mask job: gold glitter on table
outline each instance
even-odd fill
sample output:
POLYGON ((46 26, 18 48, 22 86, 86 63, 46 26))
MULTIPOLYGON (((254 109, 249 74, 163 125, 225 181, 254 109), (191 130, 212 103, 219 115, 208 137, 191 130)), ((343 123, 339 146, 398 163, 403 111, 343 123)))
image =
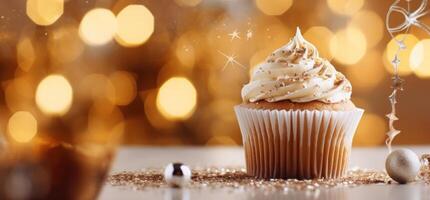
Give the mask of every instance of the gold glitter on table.
POLYGON ((427 184, 430 184, 430 154, 425 154, 421 156, 421 160, 422 164, 419 175, 420 179, 424 180, 427 184))
MULTIPOLYGON (((317 190, 323 188, 346 187, 352 187, 360 185, 377 184, 392 184, 391 180, 385 172, 359 169, 350 170, 345 177, 338 179, 316 179, 312 180, 280 179, 257 179, 247 175, 244 168, 199 168, 193 169, 192 180, 188 187, 191 188, 220 188, 243 189, 262 189, 270 191, 279 191, 292 189, 295 190, 317 190)), ((108 177, 107 181, 110 185, 117 186, 127 186, 137 190, 143 190, 149 188, 167 187, 163 177, 161 169, 146 169, 139 171, 128 171, 116 173, 108 177)))

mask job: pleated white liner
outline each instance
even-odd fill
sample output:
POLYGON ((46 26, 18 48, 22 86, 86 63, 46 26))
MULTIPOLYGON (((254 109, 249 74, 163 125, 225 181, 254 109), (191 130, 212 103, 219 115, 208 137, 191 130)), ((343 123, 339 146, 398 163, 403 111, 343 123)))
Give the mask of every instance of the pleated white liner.
POLYGON ((361 109, 356 109, 352 111, 339 111, 279 110, 267 110, 246 108, 241 106, 235 106, 235 110, 241 131, 245 153, 247 173, 250 175, 261 178, 292 178, 303 179, 326 178, 337 178, 344 175, 347 168, 352 141, 354 135, 359 122, 364 111, 361 109))

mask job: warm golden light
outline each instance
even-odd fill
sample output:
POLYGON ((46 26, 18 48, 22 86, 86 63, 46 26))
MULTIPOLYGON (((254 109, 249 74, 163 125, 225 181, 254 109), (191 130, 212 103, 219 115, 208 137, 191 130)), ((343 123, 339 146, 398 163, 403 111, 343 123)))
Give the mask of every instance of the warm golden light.
POLYGON ((359 62, 361 58, 365 55, 367 46, 367 42, 365 37, 361 31, 353 26, 349 26, 348 28, 338 31, 335 35, 330 41, 330 49, 331 55, 333 55, 335 60, 343 64, 350 65, 359 62))
POLYGON ((386 77, 386 73, 383 67, 381 67, 382 63, 382 53, 376 50, 373 50, 366 54, 366 55, 361 61, 354 65, 349 67, 346 69, 347 73, 346 75, 351 82, 353 86, 353 90, 357 91, 358 90, 369 91, 377 86, 382 83, 386 77), (366 78, 363 78, 363 74, 366 74, 366 78))
POLYGON ((264 14, 269 15, 280 15, 287 11, 292 5, 293 4, 293 0, 256 0, 256 5, 264 14))
POLYGON ((364 4, 364 0, 327 0, 327 3, 330 9, 334 12, 338 14, 347 15, 352 15, 362 8, 363 4, 364 4))
POLYGON ((21 70, 26 71, 26 72, 30 70, 34 63, 36 58, 36 54, 34 48, 30 39, 26 37, 24 38, 20 39, 17 45, 17 60, 18 66, 21 70))
POLYGON ((28 142, 32 139, 33 139, 37 132, 37 122, 33 115, 31 113, 24 111, 18 111, 13 114, 9 119, 8 124, 7 126, 9 135, 16 141, 22 143, 28 142))
POLYGON ((196 51, 193 44, 192 40, 195 35, 191 32, 190 32, 179 37, 179 38, 176 45, 175 53, 176 57, 183 66, 188 67, 190 68, 194 66, 195 61, 196 57, 196 51))
POLYGON ((101 8, 96 8, 86 13, 82 20, 80 24, 79 30, 79 34, 82 40, 86 43, 90 45, 102 45, 107 43, 111 41, 116 33, 117 27, 117 21, 114 14, 110 10, 101 8))
POLYGON ((368 10, 362 10, 364 11, 360 11, 354 15, 351 21, 351 25, 352 25, 361 29, 367 40, 368 47, 373 47, 377 45, 382 39, 384 34, 385 34, 385 28, 384 23, 381 17, 375 12, 368 10))
POLYGON ((79 36, 79 32, 77 27, 70 25, 54 30, 49 36, 47 45, 52 59, 59 63, 65 63, 73 61, 79 57, 83 53, 84 49, 84 43, 80 40, 79 36))
POLYGON ((110 83, 112 84, 112 87, 107 87, 108 89, 107 93, 108 95, 109 100, 115 105, 122 105, 122 106, 130 104, 135 98, 137 89, 135 80, 133 76, 129 73, 125 71, 118 71, 116 72, 115 72, 109 76, 110 83))
POLYGON ((176 3, 181 6, 187 6, 192 7, 196 6, 200 3, 201 3, 202 0, 175 0, 176 3))
POLYGON ((118 26, 117 33, 115 38, 121 45, 129 47, 132 46, 136 46, 141 44, 148 40, 152 34, 154 30, 154 17, 150 11, 146 7, 142 5, 129 5, 123 9, 119 12, 117 18, 118 26))
POLYGON ((253 53, 250 59, 249 64, 249 73, 253 74, 252 73, 256 66, 258 64, 265 60, 273 51, 279 48, 289 42, 289 41, 293 36, 293 32, 284 25, 283 25, 281 21, 277 20, 277 17, 269 20, 261 20, 260 25, 269 24, 264 31, 264 34, 257 34, 255 37, 255 41, 257 41, 258 50, 249 53, 253 53))
POLYGON ((39 25, 46 26, 53 24, 56 21, 60 18, 63 13, 64 1, 62 0, 27 0, 26 9, 27 16, 35 23, 39 25))
POLYGON ((315 45, 319 52, 320 56, 326 59, 331 60, 332 56, 330 53, 330 41, 334 35, 327 27, 321 26, 315 26, 310 28, 305 32, 304 37, 305 39, 315 45))
POLYGON ((387 129, 387 124, 384 118, 373 113, 364 113, 364 114, 361 120, 355 136, 354 137, 354 143, 361 144, 359 145, 372 146, 385 144, 384 143, 386 137, 385 133, 387 129))
POLYGON ((5 84, 3 89, 4 95, 5 104, 10 111, 30 110, 33 108, 34 98, 34 93, 36 85, 35 85, 32 77, 29 73, 25 73, 27 74, 13 79, 9 81, 5 84))
POLYGON ((271 48, 265 48, 255 52, 251 57, 249 63, 249 76, 253 76, 252 75, 257 67, 257 65, 264 61, 267 57, 267 55, 270 55, 273 51, 273 49, 271 48))
POLYGON ((227 136, 213 136, 207 141, 206 145, 209 146, 215 146, 213 145, 220 146, 218 145, 227 146, 236 146, 238 145, 231 137, 227 136))
POLYGON ((54 115, 62 115, 66 113, 70 109, 72 102, 73 97, 73 93, 72 88, 69 82, 61 75, 49 75, 40 82, 36 90, 36 104, 44 113, 54 115))
POLYGON ((419 77, 424 78, 430 78, 430 57, 428 56, 430 52, 430 39, 424 39, 416 44, 411 51, 410 60, 411 67, 416 75, 419 77))
POLYGON ((403 50, 399 52, 399 56, 398 57, 401 61, 399 65, 398 71, 400 75, 408 75, 413 73, 413 70, 411 69, 410 60, 410 56, 412 51, 412 47, 413 47, 419 42, 418 38, 411 34, 399 34, 393 39, 388 43, 384 53, 384 65, 388 72, 393 73, 393 67, 391 63, 394 58, 394 56, 398 50, 398 45, 396 41, 397 38, 397 40, 401 40, 405 37, 404 43, 407 47, 411 47, 403 50))
POLYGON ((195 88, 193 84, 187 79, 183 77, 175 77, 166 81, 160 88, 157 95, 156 99, 156 103, 157 107, 163 116, 169 119, 176 120, 189 118, 193 113, 195 109, 197 100, 197 93, 195 88))

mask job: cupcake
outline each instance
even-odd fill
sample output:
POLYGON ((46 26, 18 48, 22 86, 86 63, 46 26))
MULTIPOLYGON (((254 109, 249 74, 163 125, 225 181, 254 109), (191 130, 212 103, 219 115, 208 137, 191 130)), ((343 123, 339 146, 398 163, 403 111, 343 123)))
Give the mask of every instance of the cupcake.
POLYGON ((305 40, 297 27, 296 35, 288 44, 276 50, 263 62, 256 66, 249 83, 242 88, 243 103, 234 107, 241 131, 245 153, 247 173, 258 178, 293 178, 297 179, 336 178, 343 176, 346 172, 354 134, 363 113, 362 109, 356 108, 350 99, 352 90, 351 84, 342 73, 338 72, 330 62, 320 57, 315 46, 305 40))

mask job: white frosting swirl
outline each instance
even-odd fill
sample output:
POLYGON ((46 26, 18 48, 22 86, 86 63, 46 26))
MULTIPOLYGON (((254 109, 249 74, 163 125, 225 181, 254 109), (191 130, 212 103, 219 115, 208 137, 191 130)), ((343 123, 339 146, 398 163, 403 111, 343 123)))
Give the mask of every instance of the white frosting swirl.
POLYGON ((292 40, 287 44, 274 52, 261 64, 257 65, 249 83, 242 88, 242 97, 244 101, 254 102, 262 100, 269 102, 276 102, 285 100, 289 100, 293 102, 302 102, 319 101, 327 103, 337 103, 350 100, 352 88, 350 83, 342 73, 336 71, 332 64, 328 61, 319 57, 318 52, 314 45, 305 40, 301 34, 298 27, 296 34, 292 40))

